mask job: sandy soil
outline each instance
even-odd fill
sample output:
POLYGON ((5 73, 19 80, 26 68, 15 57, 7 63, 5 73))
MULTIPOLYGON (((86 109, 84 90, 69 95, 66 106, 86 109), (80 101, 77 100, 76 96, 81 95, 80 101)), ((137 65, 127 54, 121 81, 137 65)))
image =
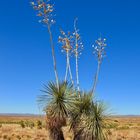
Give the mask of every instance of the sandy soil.
MULTIPOLYGON (((19 123, 21 120, 26 121, 31 121, 35 123, 36 123, 37 120, 40 120, 44 122, 45 118, 43 117, 30 116, 26 117, 22 116, 23 117, 11 116, 0 116, 0 123, 2 123, 2 126, 0 126, 0 140, 49 140, 47 131, 45 128, 39 129, 35 126, 32 128, 28 127, 22 128, 19 123)), ((113 117, 112 119, 111 117, 112 124, 109 128, 109 133, 108 131, 109 136, 109 140, 140 140, 140 117, 113 117)), ((70 132, 69 131, 68 127, 64 127, 63 129, 64 135, 66 140, 72 140, 72 133, 70 132)))

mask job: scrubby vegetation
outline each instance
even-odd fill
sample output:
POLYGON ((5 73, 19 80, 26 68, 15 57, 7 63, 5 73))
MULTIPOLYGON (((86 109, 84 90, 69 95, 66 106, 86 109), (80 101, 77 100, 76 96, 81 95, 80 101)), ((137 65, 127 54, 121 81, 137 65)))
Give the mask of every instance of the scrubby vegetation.
POLYGON ((42 129, 43 125, 41 121, 39 119, 36 123, 36 125, 38 129, 42 129))
MULTIPOLYGON (((35 127, 33 128, 27 127, 23 128, 19 125, 21 124, 2 124, 2 126, 0 129, 0 140, 4 140, 3 139, 5 136, 6 140, 16 140, 19 138, 22 140, 29 140, 27 139, 34 140, 50 140, 49 137, 49 133, 47 129, 44 126, 45 123, 43 119, 41 117, 42 121, 40 120, 41 121, 43 125, 42 129, 38 129, 36 124, 39 119, 37 116, 36 118, 32 116, 28 117, 18 117, 10 118, 5 116, 4 119, 0 115, 0 121, 4 121, 4 120, 8 122, 8 119, 10 122, 12 118, 15 122, 18 122, 20 118, 23 122, 29 121, 33 121, 35 125, 35 127)), ((109 128, 107 128, 108 139, 111 140, 116 140, 120 139, 133 140, 133 139, 138 140, 140 139, 140 128, 139 124, 140 118, 138 117, 113 117, 111 116, 108 120, 112 122, 110 124, 114 123, 115 120, 117 120, 117 125, 112 126, 109 128), (128 128, 124 126, 129 126, 129 128, 128 128)), ((62 127, 62 130, 64 137, 65 140, 72 140, 74 136, 73 130, 72 128, 70 132, 70 126, 68 123, 67 126, 62 127)), ((70 122, 70 120, 67 121, 70 122)))
POLYGON ((21 121, 20 124, 22 128, 25 128, 25 124, 24 121, 21 121))
POLYGON ((0 129, 2 126, 2 124, 0 124, 0 129))

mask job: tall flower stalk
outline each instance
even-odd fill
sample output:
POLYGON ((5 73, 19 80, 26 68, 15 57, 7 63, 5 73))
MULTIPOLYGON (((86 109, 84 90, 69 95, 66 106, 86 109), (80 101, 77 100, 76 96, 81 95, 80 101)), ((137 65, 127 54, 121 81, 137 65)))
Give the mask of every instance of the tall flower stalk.
POLYGON ((73 37, 70 33, 71 32, 68 32, 67 36, 65 32, 61 30, 61 36, 59 36, 59 42, 62 43, 62 52, 65 52, 66 54, 66 66, 65 79, 65 83, 67 81, 68 73, 69 72, 72 85, 74 84, 73 79, 72 73, 71 70, 70 60, 70 56, 72 52, 73 37))
POLYGON ((52 13, 54 9, 52 4, 49 3, 49 0, 36 0, 36 4, 35 2, 31 2, 31 4, 33 7, 37 12, 37 16, 41 17, 40 18, 39 22, 41 22, 46 25, 47 25, 48 30, 50 38, 50 43, 52 51, 53 64, 55 76, 56 82, 58 88, 59 90, 59 82, 57 70, 56 63, 55 51, 54 47, 53 38, 51 30, 51 26, 54 22, 54 20, 52 18, 52 13))
POLYGON ((80 91, 80 87, 79 76, 79 70, 78 61, 80 54, 81 56, 81 51, 83 48, 83 43, 82 45, 80 34, 78 33, 79 31, 76 26, 77 20, 76 18, 74 21, 74 34, 73 32, 75 39, 75 47, 74 51, 75 57, 76 71, 76 79, 77 87, 77 91, 80 91))
POLYGON ((95 45, 93 45, 94 50, 93 53, 95 56, 97 60, 97 64, 98 63, 96 72, 93 85, 92 89, 92 93, 94 94, 97 86, 97 83, 100 70, 101 64, 103 59, 106 54, 105 49, 107 45, 106 43, 106 39, 104 38, 102 39, 101 37, 99 38, 95 41, 95 45))

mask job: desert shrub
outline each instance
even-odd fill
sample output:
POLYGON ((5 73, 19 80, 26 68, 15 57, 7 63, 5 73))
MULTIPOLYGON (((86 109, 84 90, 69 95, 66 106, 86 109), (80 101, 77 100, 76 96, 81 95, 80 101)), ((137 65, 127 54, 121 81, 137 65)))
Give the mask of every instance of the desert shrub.
POLYGON ((27 135, 27 138, 30 139, 32 137, 29 135, 27 135))
POLYGON ((37 129, 42 129, 42 123, 39 119, 36 123, 37 129))
POLYGON ((107 125, 106 128, 110 129, 114 129, 118 128, 119 124, 115 123, 111 123, 107 125))
POLYGON ((0 124, 19 124, 20 122, 8 121, 1 121, 0 124))
POLYGON ((22 128, 25 128, 25 124, 23 120, 22 122, 21 120, 20 125, 22 128))
POLYGON ((119 130, 124 130, 129 129, 129 126, 122 126, 117 128, 119 130))
POLYGON ((18 140, 21 140, 21 137, 18 135, 16 136, 18 140))
POLYGON ((11 140, 11 138, 9 136, 7 140, 11 140))
POLYGON ((112 134, 112 133, 109 129, 108 132, 107 132, 110 137, 112 134))
POLYGON ((140 123, 136 124, 139 126, 140 126, 140 123))
POLYGON ((127 125, 132 126, 134 125, 130 123, 130 124, 127 125))
POLYGON ((35 125, 34 122, 29 122, 28 126, 32 129, 35 125))
POLYGON ((118 120, 114 120, 114 122, 120 122, 118 120))
POLYGON ((9 137, 7 135, 3 135, 3 139, 7 139, 9 137))
POLYGON ((27 121, 24 122, 26 127, 30 126, 29 125, 29 122, 27 121))

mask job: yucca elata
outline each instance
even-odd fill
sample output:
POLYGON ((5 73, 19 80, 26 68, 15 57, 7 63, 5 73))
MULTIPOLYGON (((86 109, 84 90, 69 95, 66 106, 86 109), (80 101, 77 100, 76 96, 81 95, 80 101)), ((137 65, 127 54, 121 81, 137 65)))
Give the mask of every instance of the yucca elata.
POLYGON ((83 114, 87 114, 87 115, 89 114, 92 100, 92 94, 90 93, 83 92, 79 92, 80 96, 76 94, 77 95, 74 104, 76 108, 77 109, 73 109, 71 112, 70 117, 70 128, 73 132, 74 136, 74 140, 77 140, 81 138, 81 135, 80 135, 82 131, 82 129, 79 129, 79 127, 81 124, 82 123, 81 118, 83 114))
POLYGON ((82 135, 85 138, 83 139, 90 140, 107 140, 107 130, 105 129, 106 125, 107 117, 108 115, 106 113, 107 109, 105 104, 102 102, 93 101, 91 106, 90 113, 87 115, 83 115, 81 119, 83 123, 81 124, 84 126, 80 126, 83 128, 82 135))
POLYGON ((96 57, 98 61, 98 65, 97 70, 94 81, 93 87, 91 92, 87 93, 83 93, 80 91, 79 72, 78 63, 78 59, 80 55, 83 48, 83 44, 81 43, 81 39, 78 28, 76 27, 77 19, 74 22, 74 33, 70 34, 70 32, 67 34, 61 30, 61 35, 58 40, 63 44, 62 47, 66 54, 66 59, 67 63, 66 68, 65 81, 59 83, 57 70, 53 39, 51 30, 51 26, 54 22, 52 17, 54 8, 52 4, 47 0, 36 0, 36 2, 31 2, 32 6, 37 12, 37 16, 40 16, 40 21, 47 26, 50 37, 51 48, 52 50, 53 63, 56 81, 56 83, 50 82, 47 86, 45 85, 43 90, 42 90, 44 94, 39 98, 39 102, 44 104, 44 110, 47 116, 47 127, 50 133, 50 139, 55 140, 63 140, 64 138, 62 130, 62 126, 66 126, 66 119, 70 117, 71 119, 71 128, 74 133, 74 140, 103 140, 105 139, 104 130, 103 131, 104 125, 104 109, 100 102, 93 102, 93 93, 95 93, 100 67, 102 61, 105 54, 105 48, 106 46, 105 39, 99 38, 95 43, 94 48, 94 52, 93 52, 96 57), (72 86, 74 84, 70 64, 70 55, 72 52, 75 56, 76 70, 76 90, 74 91, 72 86), (72 85, 71 85, 67 83, 67 76, 69 70, 72 85), (80 93, 78 95, 73 93, 80 93))
POLYGON ((92 97, 92 93, 91 92, 89 93, 85 93, 79 97, 78 97, 80 101, 76 104, 76 106, 78 109, 71 114, 71 130, 73 130, 73 134, 74 134, 73 140, 105 140, 107 139, 106 134, 107 134, 105 130, 106 120, 107 116, 106 112, 107 110, 105 104, 102 102, 93 101, 92 97))
POLYGON ((67 118, 69 113, 74 106, 73 105, 73 104, 75 97, 72 93, 73 93, 73 89, 72 85, 66 82, 63 82, 59 83, 59 89, 58 91, 57 86, 55 83, 51 82, 47 85, 48 86, 44 85, 44 90, 42 90, 43 94, 43 95, 40 96, 38 100, 43 106, 44 104, 44 111, 46 112, 47 120, 47 127, 50 132, 50 139, 57 140, 63 140, 63 133, 61 129, 62 127, 66 125, 66 118, 67 118))

